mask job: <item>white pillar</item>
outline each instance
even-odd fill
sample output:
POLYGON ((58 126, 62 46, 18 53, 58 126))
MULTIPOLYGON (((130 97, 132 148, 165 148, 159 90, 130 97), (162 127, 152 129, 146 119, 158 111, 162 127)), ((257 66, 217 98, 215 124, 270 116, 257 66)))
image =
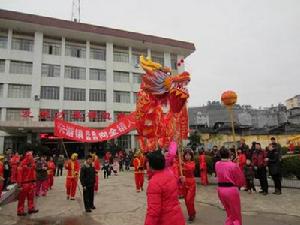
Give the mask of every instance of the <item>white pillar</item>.
POLYGON ((10 29, 8 31, 8 43, 7 44, 8 46, 7 47, 9 51, 11 48, 12 39, 13 31, 14 30, 10 29))
POLYGON ((0 134, 0 154, 3 154, 4 150, 4 141, 5 137, 0 134))
POLYGON ((147 48, 147 57, 150 57, 151 59, 151 49, 149 48, 147 48))
MULTIPOLYGON (((185 65, 184 64, 180 64, 182 65, 177 68, 178 73, 181 73, 185 71, 185 65)), ((178 62, 182 59, 184 59, 184 56, 180 55, 177 55, 177 62, 178 62)))
POLYGON ((38 100, 40 97, 41 87, 41 69, 42 59, 43 39, 43 33, 39 32, 35 32, 34 49, 32 76, 32 92, 31 101, 32 105, 31 110, 33 117, 33 121, 38 121, 39 117, 39 113, 40 101, 38 100), (37 95, 38 99, 34 99, 37 95))
POLYGON ((60 63, 61 61, 60 68, 60 85, 59 102, 59 111, 62 111, 64 107, 64 103, 63 105, 64 99, 64 76, 65 58, 65 37, 62 37, 61 46, 61 58, 60 63))
POLYGON ((130 45, 129 50, 129 64, 132 65, 133 65, 132 62, 132 48, 130 45))
POLYGON ((86 43, 86 82, 85 80, 86 86, 86 93, 85 110, 85 119, 86 123, 88 121, 88 117, 87 117, 89 109, 89 88, 90 84, 89 75, 89 70, 90 64, 89 66, 90 50, 90 43, 88 40, 86 43))
POLYGON ((137 147, 136 145, 135 147, 135 135, 133 134, 129 135, 131 136, 131 149, 133 149, 137 147))
POLYGON ((106 98, 107 96, 106 103, 106 112, 110 113, 110 114, 113 120, 113 83, 114 85, 113 78, 113 44, 111 43, 106 43, 106 98))

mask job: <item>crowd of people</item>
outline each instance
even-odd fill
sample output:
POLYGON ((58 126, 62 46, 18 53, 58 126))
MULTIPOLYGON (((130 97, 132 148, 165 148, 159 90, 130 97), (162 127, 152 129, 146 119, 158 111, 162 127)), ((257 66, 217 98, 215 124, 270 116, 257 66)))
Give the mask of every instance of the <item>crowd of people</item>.
MULTIPOLYGON (((90 213, 96 208, 94 204, 94 193, 99 191, 99 180, 100 172, 103 171, 103 176, 105 180, 112 176, 117 176, 120 172, 129 170, 131 165, 134 167, 134 179, 137 193, 144 191, 144 178, 145 171, 149 180, 147 191, 147 212, 145 225, 170 224, 170 218, 174 218, 174 224, 185 224, 183 216, 178 199, 183 198, 187 209, 189 222, 193 222, 196 216, 195 204, 196 188, 195 173, 196 165, 195 160, 199 161, 200 178, 202 185, 208 185, 206 154, 204 150, 199 150, 199 156, 196 160, 194 151, 187 147, 180 158, 177 150, 176 143, 171 143, 169 149, 156 151, 145 155, 140 151, 131 152, 120 151, 114 154, 108 151, 104 155, 102 164, 95 153, 88 155, 82 166, 79 161, 76 153, 65 159, 64 155, 49 157, 43 155, 35 156, 29 151, 22 156, 17 153, 12 154, 7 157, 0 157, 0 193, 10 183, 18 185, 19 191, 17 214, 25 217, 25 200, 28 200, 28 214, 38 213, 35 204, 34 197, 46 196, 48 191, 53 187, 54 176, 62 176, 64 168, 66 172, 66 199, 75 200, 79 180, 82 186, 84 203, 86 212, 90 213)), ((228 224, 242 224, 239 191, 242 187, 250 193, 256 190, 253 179, 260 179, 260 194, 268 195, 268 184, 267 173, 272 176, 275 186, 275 194, 281 194, 281 147, 273 137, 267 148, 262 148, 260 143, 253 143, 250 148, 245 144, 245 140, 241 139, 240 144, 236 150, 223 147, 219 149, 215 146, 210 153, 213 157, 214 167, 218 182, 218 195, 227 213, 228 224)))
MULTIPOLYGON (((231 159, 238 164, 241 170, 243 171, 246 182, 245 190, 252 194, 252 191, 256 191, 254 184, 254 180, 257 179, 259 180, 261 190, 258 192, 266 196, 269 192, 268 178, 267 180, 268 175, 271 176, 274 182, 275 190, 272 194, 281 195, 281 182, 282 178, 281 169, 281 157, 282 159, 281 146, 276 141, 276 140, 273 136, 269 145, 264 148, 262 148, 261 144, 257 142, 253 142, 251 147, 245 144, 245 140, 243 139, 240 140, 240 144, 237 149, 237 156, 235 156, 235 149, 231 149, 231 159)), ((214 164, 221 159, 220 154, 220 150, 218 150, 217 146, 214 146, 212 150, 213 160, 214 158, 214 164)))

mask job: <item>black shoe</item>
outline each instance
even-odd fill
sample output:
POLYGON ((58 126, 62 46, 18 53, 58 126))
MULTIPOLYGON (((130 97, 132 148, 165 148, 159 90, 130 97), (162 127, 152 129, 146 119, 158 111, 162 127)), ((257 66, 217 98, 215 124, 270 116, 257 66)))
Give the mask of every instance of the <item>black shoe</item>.
POLYGON ((195 216, 190 216, 188 219, 189 224, 190 223, 194 221, 195 220, 195 216))
POLYGON ((267 192, 263 192, 263 193, 261 194, 265 196, 269 194, 267 192))
POLYGON ((91 209, 87 209, 86 212, 87 213, 91 213, 93 211, 91 209))
POLYGON ((94 206, 90 209, 95 210, 97 208, 94 206))
POLYGON ((265 193, 265 192, 261 190, 261 191, 258 192, 261 194, 265 193))
POLYGON ((34 214, 39 212, 39 210, 35 209, 33 210, 31 210, 27 213, 31 214, 34 214))
POLYGON ((276 191, 271 194, 280 195, 282 194, 280 191, 276 191))
POLYGON ((17 213, 17 215, 22 217, 28 215, 25 213, 17 213))

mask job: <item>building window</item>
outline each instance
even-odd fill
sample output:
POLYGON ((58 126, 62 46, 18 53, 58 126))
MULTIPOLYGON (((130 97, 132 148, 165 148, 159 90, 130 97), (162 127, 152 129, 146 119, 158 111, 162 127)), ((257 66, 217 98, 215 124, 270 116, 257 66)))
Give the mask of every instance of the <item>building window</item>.
POLYGON ((31 85, 13 84, 8 84, 8 98, 31 98, 31 85))
POLYGON ((17 50, 29 51, 33 51, 33 40, 21 38, 13 38, 12 41, 12 49, 17 50))
POLYGON ((7 108, 6 115, 6 121, 20 121, 29 119, 30 117, 25 117, 21 114, 26 111, 30 112, 28 108, 27 109, 7 108))
POLYGON ((94 89, 89 89, 89 101, 105 102, 106 100, 106 90, 94 89))
POLYGON ((91 68, 89 71, 89 76, 90 80, 106 81, 106 71, 104 70, 91 68))
POLYGON ((5 60, 4 59, 0 59, 0 72, 5 72, 5 60))
POLYGON ((106 113, 105 111, 97 110, 89 110, 88 117, 89 117, 89 121, 92 122, 105 122, 106 120, 106 113))
POLYGON ((114 45, 113 54, 113 58, 114 62, 121 62, 128 63, 129 61, 129 52, 128 48, 119 47, 115 47, 114 45))
POLYGON ((123 135, 119 137, 118 136, 117 141, 118 147, 120 147, 122 149, 131 149, 131 135, 123 135))
POLYGON ((63 110, 63 114, 64 120, 72 122, 85 122, 85 110, 63 110))
POLYGON ((117 103, 125 103, 130 104, 130 92, 118 91, 114 91, 114 102, 117 103))
POLYGON ((7 48, 7 44, 8 40, 7 36, 1 35, 0 36, 0 48, 7 48))
POLYGON ((44 41, 43 46, 43 52, 44 54, 55 55, 61 55, 61 43, 59 42, 44 41))
POLYGON ((163 66, 164 64, 164 53, 158 52, 151 52, 151 55, 152 61, 160 64, 163 66))
POLYGON ((137 67, 139 66, 140 62, 140 57, 142 54, 145 58, 147 55, 147 50, 134 49, 133 47, 132 51, 132 55, 131 60, 132 65, 136 66, 137 67))
POLYGON ((177 55, 173 54, 171 54, 171 68, 172 70, 176 70, 177 68, 177 55))
POLYGON ((43 77, 59 77, 60 75, 60 66, 58 65, 42 64, 41 73, 43 77))
POLYGON ((138 93, 137 92, 133 92, 133 103, 135 104, 137 101, 137 95, 138 93))
POLYGON ((105 61, 106 59, 106 48, 104 47, 100 47, 101 46, 97 47, 91 47, 90 50, 90 59, 93 59, 105 61))
POLYGON ((113 116, 114 121, 118 121, 122 115, 129 115, 130 113, 131 112, 121 111, 114 111, 114 118, 113 116))
POLYGON ((85 68, 77 67, 65 66, 65 78, 80 80, 85 80, 86 78, 86 70, 85 68))
POLYGON ((56 117, 59 112, 59 110, 57 109, 40 109, 39 114, 39 121, 54 121, 56 117))
POLYGON ((64 100, 75 101, 85 101, 86 99, 86 89, 74 88, 69 88, 65 87, 64 90, 64 100))
POLYGON ((59 97, 59 87, 53 86, 41 86, 41 99, 57 99, 58 101, 59 97))
POLYGON ((114 77, 114 82, 127 83, 129 83, 129 72, 116 71, 115 70, 113 75, 114 75, 113 79, 114 77))
POLYGON ((141 83, 143 74, 135 73, 133 73, 133 83, 140 84, 141 83))
MULTIPOLYGON (((3 86, 5 85, 1 84, 0 85, 0 97, 3 97, 3 86)), ((1 117, 0 119, 1 121, 1 117)), ((0 109, 0 111, 1 111, 1 110, 0 109)))
POLYGON ((9 69, 10 73, 19 74, 27 74, 31 75, 32 73, 32 62, 15 61, 10 61, 10 67, 9 69))
POLYGON ((80 58, 86 58, 86 49, 85 44, 78 44, 66 43, 66 48, 65 46, 66 53, 65 51, 66 56, 68 56, 80 58))

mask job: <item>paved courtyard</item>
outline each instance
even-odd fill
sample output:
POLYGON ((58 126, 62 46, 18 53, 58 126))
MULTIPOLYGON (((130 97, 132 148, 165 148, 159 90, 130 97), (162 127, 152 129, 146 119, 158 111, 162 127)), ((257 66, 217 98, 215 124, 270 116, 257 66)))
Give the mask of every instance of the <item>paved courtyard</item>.
MULTIPOLYGON (((11 203, 0 208, 0 224, 3 225, 101 225, 143 225, 144 221, 146 206, 146 192, 138 193, 135 192, 133 176, 133 172, 125 172, 117 176, 111 177, 107 180, 100 179, 100 191, 95 197, 95 204, 97 208, 92 214, 87 215, 83 209, 82 199, 78 190, 76 201, 70 201, 66 200, 64 185, 65 181, 65 177, 61 177, 55 178, 55 185, 53 190, 49 192, 47 197, 39 198, 36 200, 40 213, 22 218, 16 217, 16 202, 11 203)), ((244 225, 295 225, 300 224, 300 189, 283 189, 283 195, 279 196, 270 195, 264 196, 257 194, 250 195, 246 192, 242 192, 242 201, 244 225)), ((197 217, 194 224, 199 225, 220 225, 224 223, 225 215, 221 205, 218 200, 216 192, 216 186, 202 187, 198 186, 196 201, 197 217)), ((186 211, 183 201, 182 206, 186 216, 186 211)))

